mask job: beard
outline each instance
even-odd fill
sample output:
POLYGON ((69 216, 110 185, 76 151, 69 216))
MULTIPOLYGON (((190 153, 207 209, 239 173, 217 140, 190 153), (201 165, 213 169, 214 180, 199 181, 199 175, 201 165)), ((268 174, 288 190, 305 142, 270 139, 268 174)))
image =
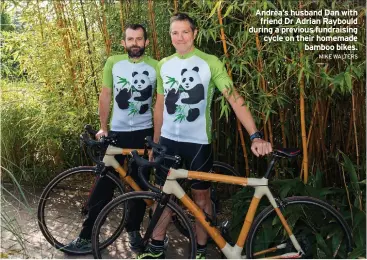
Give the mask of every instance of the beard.
POLYGON ((128 48, 127 49, 128 56, 131 58, 138 58, 142 56, 143 55, 145 51, 145 47, 140 47, 138 46, 134 45, 128 48), (137 49, 132 49, 135 48, 137 49))

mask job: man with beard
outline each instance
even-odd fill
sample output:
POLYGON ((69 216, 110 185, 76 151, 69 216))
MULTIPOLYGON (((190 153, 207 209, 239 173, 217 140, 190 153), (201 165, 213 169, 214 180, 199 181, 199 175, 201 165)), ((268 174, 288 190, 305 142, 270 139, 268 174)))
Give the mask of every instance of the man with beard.
MULTIPOLYGON (((156 83, 156 73, 155 69, 157 61, 148 56, 144 55, 145 49, 149 43, 146 30, 141 24, 133 24, 126 27, 125 32, 125 39, 121 41, 128 54, 110 56, 106 62, 103 72, 103 84, 99 100, 99 112, 101 128, 96 135, 97 139, 112 133, 117 134, 117 142, 116 146, 126 148, 133 148, 138 149, 144 148, 145 137, 153 135, 152 114, 151 110, 152 96, 156 83), (110 123, 111 131, 108 132, 108 121, 110 109, 110 104, 113 96, 113 111, 110 123)), ((91 234, 94 223, 98 215, 105 205, 112 199, 115 186, 109 178, 100 178, 97 183, 90 198, 88 215, 83 224, 79 237, 65 247, 81 253, 91 253, 91 234)), ((129 206, 129 212, 133 212, 134 216, 128 216, 126 227, 130 241, 130 247, 133 249, 138 248, 141 238, 139 231, 145 210, 145 203, 141 201, 129 206)), ((138 169, 137 165, 133 165, 131 175, 140 187, 144 187, 139 179, 137 171, 138 169)), ((117 155, 116 158, 122 166, 126 156, 117 155)))

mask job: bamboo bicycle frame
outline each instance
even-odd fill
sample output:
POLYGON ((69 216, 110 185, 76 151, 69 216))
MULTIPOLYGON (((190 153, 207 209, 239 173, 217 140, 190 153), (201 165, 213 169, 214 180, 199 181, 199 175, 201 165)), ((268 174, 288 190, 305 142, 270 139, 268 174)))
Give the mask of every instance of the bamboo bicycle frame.
MULTIPOLYGON (((241 255, 243 248, 261 198, 265 195, 275 210, 290 238, 297 252, 289 253, 278 257, 299 258, 303 253, 303 252, 300 246, 283 215, 279 209, 275 200, 268 186, 268 179, 264 178, 249 178, 230 176, 226 175, 202 172, 183 170, 185 169, 175 169, 171 168, 168 174, 167 179, 163 187, 163 193, 172 194, 178 198, 199 221, 221 250, 226 257, 232 259, 238 259, 243 258, 241 255), (246 215, 245 220, 236 244, 232 246, 224 240, 217 228, 210 226, 203 212, 190 198, 176 180, 177 179, 186 179, 184 178, 191 179, 232 184, 254 187, 255 191, 248 211, 246 215)), ((254 255, 260 255, 268 252, 272 252, 285 247, 285 243, 275 247, 255 253, 254 255)))
MULTIPOLYGON (((112 167, 118 172, 121 179, 123 181, 130 185, 131 188, 136 191, 142 191, 142 190, 138 184, 136 183, 132 177, 127 175, 127 172, 126 167, 122 167, 115 158, 114 156, 120 154, 125 155, 129 155, 133 150, 137 151, 139 155, 144 155, 145 150, 143 149, 131 149, 121 148, 110 145, 109 145, 107 149, 104 157, 102 161, 104 162, 105 166, 110 166, 112 167)), ((149 200, 145 200, 145 201, 149 207, 153 204, 153 201, 149 200)))

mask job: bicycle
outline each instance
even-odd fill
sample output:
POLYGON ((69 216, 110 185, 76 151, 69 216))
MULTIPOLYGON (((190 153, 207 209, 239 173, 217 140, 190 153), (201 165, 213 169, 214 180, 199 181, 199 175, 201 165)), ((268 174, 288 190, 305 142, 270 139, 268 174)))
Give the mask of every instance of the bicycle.
MULTIPOLYGON (((94 186, 101 176, 108 178, 115 184, 116 188, 114 192, 114 198, 125 193, 127 189, 138 190, 142 190, 129 175, 129 167, 130 161, 127 159, 122 167, 113 156, 119 154, 128 155, 133 149, 128 149, 118 148, 114 146, 116 141, 114 136, 105 137, 98 141, 93 140, 96 132, 91 126, 86 125, 83 133, 80 137, 81 142, 87 147, 87 153, 97 166, 81 166, 64 171, 55 177, 46 187, 43 191, 39 201, 37 214, 39 226, 42 233, 48 242, 56 248, 66 253, 73 254, 86 254, 91 253, 91 250, 81 251, 72 251, 64 247, 69 243, 78 235, 82 227, 82 224, 88 212, 88 202, 94 186), (112 167, 118 174, 113 173, 112 167)), ((110 245, 119 235, 123 231, 126 214, 122 214, 117 212, 114 218, 107 219, 106 224, 109 228, 105 235, 105 240, 101 242, 100 247, 104 248, 110 245)), ((215 169, 227 174, 235 175, 239 175, 232 167, 220 162, 215 162, 215 169)), ((138 150, 139 155, 148 155, 148 150, 147 148, 138 150)), ((185 233, 185 229, 180 224, 173 219, 180 231, 185 233)), ((119 212, 127 212, 123 210, 119 212)))
MULTIPOLYGON (((101 258, 101 250, 99 246, 100 231, 103 225, 103 219, 107 217, 109 213, 118 207, 133 200, 144 199, 154 200, 158 205, 151 219, 147 218, 143 227, 147 230, 141 231, 143 238, 141 252, 147 246, 155 228, 159 228, 159 219, 164 217, 164 211, 167 206, 181 221, 190 234, 185 241, 185 256, 178 254, 184 258, 196 258, 196 239, 189 220, 181 208, 169 198, 172 193, 200 222, 222 252, 228 258, 240 259, 244 253, 247 258, 334 258, 347 258, 352 248, 352 237, 350 229, 340 213, 326 202, 308 196, 286 198, 281 200, 274 197, 268 186, 272 168, 279 158, 291 158, 301 154, 299 149, 277 149, 273 151, 273 155, 267 170, 263 178, 248 178, 170 168, 162 191, 158 192, 131 192, 118 197, 105 206, 99 215, 95 223, 92 234, 92 250, 95 258, 101 258), (224 238, 219 230, 213 226, 210 219, 188 196, 179 184, 176 179, 191 179, 225 183, 254 187, 255 191, 247 213, 240 233, 236 242, 233 246, 224 238), (263 195, 267 197, 271 205, 267 207, 255 217, 256 210, 263 195)), ((152 163, 139 157, 136 152, 132 152, 132 157, 139 166, 139 177, 143 179, 145 185, 153 186, 142 176, 142 168, 147 167, 162 168, 162 162, 166 157, 164 148, 160 147, 161 152, 152 163)), ((113 255, 118 258, 132 258, 133 254, 128 254, 122 237, 121 246, 125 248, 124 255, 113 255)), ((172 254, 167 258, 174 258, 172 254)))

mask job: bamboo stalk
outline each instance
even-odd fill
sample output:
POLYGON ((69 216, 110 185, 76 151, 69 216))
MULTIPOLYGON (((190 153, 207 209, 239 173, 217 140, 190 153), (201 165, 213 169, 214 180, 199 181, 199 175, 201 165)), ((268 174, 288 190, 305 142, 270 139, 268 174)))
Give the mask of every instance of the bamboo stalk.
POLYGON ((350 200, 350 197, 348 189, 345 178, 345 174, 343 166, 342 168, 341 166, 343 177, 344 186, 346 191, 348 203, 350 208, 351 217, 352 225, 353 227, 353 215, 352 204, 350 200))
POLYGON ((220 147, 220 139, 221 141, 220 132, 220 122, 218 114, 220 114, 219 111, 219 105, 220 104, 216 103, 215 104, 217 108, 217 112, 216 123, 217 137, 216 144, 218 153, 219 155, 220 147))
MULTIPOLYGON (((263 63, 260 55, 261 51, 262 50, 258 33, 256 33, 255 36, 256 45, 258 52, 257 63, 258 61, 258 71, 259 71, 261 75, 261 79, 260 86, 265 93, 266 93, 266 83, 264 78, 262 74, 263 70, 263 63)), ((267 122, 265 116, 263 112, 262 115, 264 131, 264 137, 267 142, 269 140, 268 129, 267 124, 270 122, 267 122)))
POLYGON ((315 120, 317 109, 318 111, 317 106, 318 108, 317 103, 317 102, 316 100, 315 105, 313 110, 313 114, 309 129, 308 133, 307 142, 307 146, 309 146, 309 142, 312 131, 313 125, 315 120))
MULTIPOLYGON (((60 29, 63 42, 64 50, 65 50, 66 60, 68 64, 69 68, 70 78, 72 82, 73 86, 76 78, 73 63, 71 57, 71 52, 70 48, 67 34, 65 32, 65 23, 63 20, 61 11, 60 2, 56 1, 53 2, 57 18, 57 22, 58 26, 60 29)), ((76 90, 74 85, 73 92, 74 90, 74 95, 76 94, 76 90)))
MULTIPOLYGON (((300 106, 301 126, 301 135, 302 139, 303 155, 303 178, 305 185, 308 181, 308 157, 307 144, 306 133, 305 114, 305 110, 304 89, 304 75, 302 71, 301 73, 300 90, 300 106)), ((300 55, 300 59, 302 59, 303 55, 303 51, 301 51, 300 55)))
POLYGON ((234 156, 235 156, 234 161, 234 165, 236 170, 238 170, 239 166, 238 168, 238 154, 237 150, 238 152, 239 138, 239 133, 240 132, 236 131, 235 143, 234 156))
POLYGON ((120 0, 120 17, 121 29, 123 36, 124 34, 124 28, 125 30, 124 21, 124 17, 123 13, 124 15, 123 8, 123 0, 120 0))
MULTIPOLYGON (((43 24, 42 20, 43 21, 39 5, 39 0, 37 0, 37 10, 38 18, 40 25, 40 31, 42 42, 43 44, 44 42, 44 28, 43 24)), ((53 84, 50 83, 50 78, 48 77, 46 77, 45 81, 47 82, 45 83, 47 88, 49 89, 53 89, 54 88, 53 84)))
POLYGON ((174 13, 177 13, 178 11, 178 0, 174 0, 174 13))
MULTIPOLYGON (((330 105, 330 98, 328 98, 326 106, 326 110, 324 119, 323 128, 325 135, 326 135, 325 131, 327 130, 327 122, 329 113, 330 105)), ((327 158, 326 153, 327 155, 327 150, 325 144, 325 138, 323 138, 322 146, 323 152, 323 161, 324 167, 326 170, 327 166, 327 158)))
POLYGON ((71 48, 71 50, 74 45, 74 38, 72 34, 72 26, 71 22, 69 18, 69 15, 67 15, 67 11, 65 10, 64 3, 65 2, 61 1, 59 3, 60 12, 65 25, 64 27, 66 30, 67 36, 68 34, 68 39, 70 43, 71 48))
POLYGON ((150 0, 148 2, 149 13, 151 28, 152 32, 153 44, 153 50, 155 54, 155 58, 158 60, 160 60, 160 55, 158 43, 157 36, 156 28, 155 23, 155 18, 153 6, 153 2, 154 1, 150 0))
POLYGON ((280 120, 281 126, 282 140, 283 148, 286 148, 287 146, 286 136, 285 131, 285 122, 284 109, 281 109, 280 112, 280 120))
POLYGON ((350 141, 352 140, 351 135, 352 137, 353 121, 353 116, 351 115, 350 114, 349 127, 347 138, 346 148, 346 152, 349 153, 350 145, 350 141))
POLYGON ((356 115, 355 110, 356 112, 355 103, 355 97, 353 87, 352 89, 352 111, 353 123, 354 135, 355 145, 357 161, 357 172, 358 180, 360 180, 359 173, 359 157, 360 157, 359 153, 358 142, 358 138, 356 124, 356 115))
POLYGON ((105 37, 105 44, 106 52, 107 56, 110 56, 111 48, 111 40, 107 30, 107 25, 105 13, 105 5, 104 1, 106 0, 100 0, 102 12, 102 25, 103 33, 105 37))
MULTIPOLYGON (((78 85, 77 91, 78 89, 79 99, 83 102, 78 102, 78 104, 84 105, 88 105, 87 91, 83 91, 83 87, 85 84, 87 80, 85 78, 81 79, 82 76, 86 74, 84 73, 85 69, 85 64, 82 60, 80 56, 78 54, 77 59, 77 63, 75 67, 80 69, 77 74, 77 81, 76 85, 78 85)), ((70 15, 68 14, 69 18, 70 17, 69 21, 70 27, 70 35, 71 35, 73 36, 71 37, 76 39, 76 46, 78 51, 82 50, 81 49, 81 41, 78 28, 76 16, 74 10, 73 1, 69 1, 70 7, 65 9, 69 9, 71 14, 70 15)))
MULTIPOLYGON (((229 56, 227 49, 227 47, 225 37, 221 12, 221 6, 220 4, 217 10, 218 18, 220 26, 220 36, 222 43, 225 56, 228 58, 229 56)), ((243 150, 246 167, 246 176, 249 176, 248 162, 248 158, 243 135, 242 126, 238 118, 236 118, 237 122, 237 129, 238 129, 241 141, 242 148, 243 150)), ((232 79, 232 76, 231 69, 228 63, 226 64, 228 73, 231 79, 232 79)))
POLYGON ((71 31, 74 26, 74 37, 76 38, 77 42, 77 46, 80 51, 81 47, 81 43, 78 31, 78 27, 77 25, 76 18, 74 10, 73 1, 68 2, 70 3, 71 16, 71 20, 70 24, 72 25, 71 29, 71 31))
MULTIPOLYGON (((102 34, 104 42, 106 42, 106 37, 104 33, 103 32, 103 23, 101 19, 100 11, 98 7, 98 0, 94 0, 96 1, 93 5, 95 8, 97 24, 98 24, 98 29, 99 27, 100 31, 102 34)), ((92 32, 94 33, 93 26, 92 28, 92 32)), ((95 39, 93 36, 93 42, 95 39)), ((92 35, 94 36, 94 34, 92 35)))
POLYGON ((321 148, 321 141, 323 137, 323 131, 322 133, 323 124, 324 120, 323 119, 321 108, 321 101, 317 101, 317 104, 316 102, 318 109, 317 108, 318 121, 318 125, 319 137, 317 139, 317 154, 318 158, 321 158, 320 152, 321 148))
POLYGON ((273 137, 272 126, 270 117, 269 117, 267 125, 268 125, 269 137, 270 142, 273 148, 274 146, 273 137))
POLYGON ((81 8, 82 12, 82 16, 84 24, 86 39, 87 46, 88 50, 89 63, 91 68, 93 80, 94 88, 97 99, 98 99, 99 94, 97 85, 96 80, 95 70, 93 62, 91 46, 90 47, 90 43, 88 29, 85 13, 83 4, 83 0, 80 0, 81 8))
MULTIPOLYGON (((218 118, 217 113, 217 108, 216 104, 214 104, 213 109, 213 129, 216 134, 217 132, 217 122, 218 118)), ((213 138, 213 150, 214 160, 217 160, 217 142, 216 138, 213 138)))
POLYGON ((39 0, 37 0, 37 8, 38 20, 40 24, 41 29, 40 34, 41 32, 41 37, 43 43, 44 41, 44 33, 42 20, 39 4, 39 0))
POLYGON ((250 173, 248 157, 247 149, 246 149, 244 137, 242 133, 242 126, 239 120, 237 120, 237 124, 238 132, 240 137, 242 149, 244 154, 245 162, 245 168, 246 176, 248 177, 250 173))

